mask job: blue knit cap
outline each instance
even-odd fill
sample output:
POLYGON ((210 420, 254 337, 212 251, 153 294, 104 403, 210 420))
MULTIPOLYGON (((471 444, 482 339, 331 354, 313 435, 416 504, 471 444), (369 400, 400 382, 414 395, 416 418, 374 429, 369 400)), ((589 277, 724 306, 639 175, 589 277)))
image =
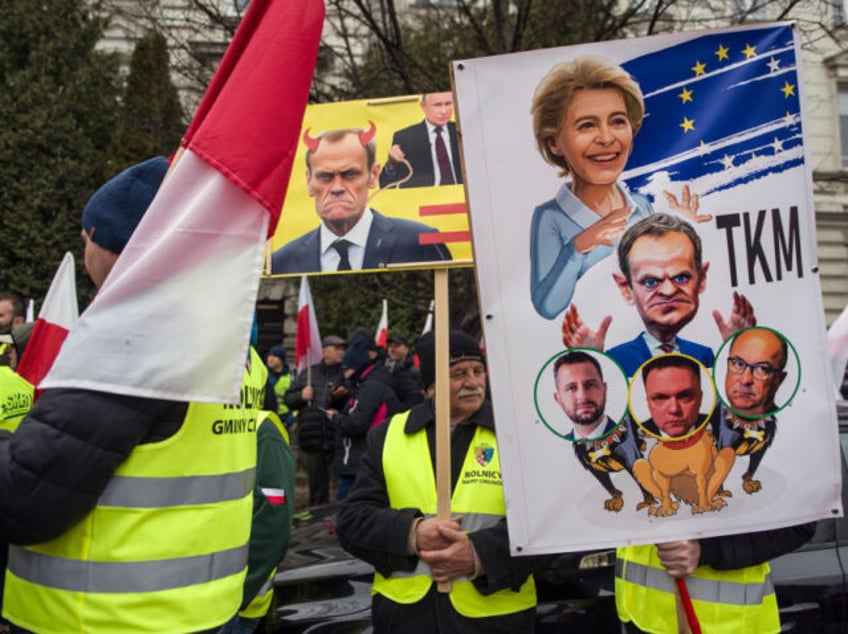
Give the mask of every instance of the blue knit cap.
POLYGON ((169 166, 165 157, 155 157, 127 169, 111 179, 93 194, 84 208, 82 216, 82 227, 95 243, 110 252, 120 254, 152 201, 162 182, 169 166))
POLYGON ((356 370, 361 369, 370 359, 369 351, 371 347, 371 342, 364 337, 358 336, 352 340, 347 349, 342 360, 342 367, 356 370))

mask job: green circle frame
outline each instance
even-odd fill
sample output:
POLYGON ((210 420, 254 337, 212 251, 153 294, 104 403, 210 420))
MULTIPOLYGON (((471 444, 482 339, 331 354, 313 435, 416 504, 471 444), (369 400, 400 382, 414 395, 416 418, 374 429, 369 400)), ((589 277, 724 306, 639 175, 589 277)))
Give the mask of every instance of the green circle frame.
POLYGON ((582 347, 575 347, 562 350, 551 356, 543 365, 537 374, 534 384, 533 400, 537 415, 548 430, 556 436, 569 442, 578 443, 594 442, 603 439, 610 435, 621 426, 622 422, 629 412, 629 403, 630 381, 621 365, 611 357, 603 352, 594 348, 582 347), (627 400, 622 415, 616 422, 615 428, 607 434, 596 438, 575 440, 569 439, 551 426, 542 412, 539 403, 538 394, 539 386, 542 376, 555 359, 569 352, 579 350, 602 355, 610 361, 620 370, 625 382, 627 389, 627 400))
POLYGON ((721 355, 725 347, 741 333, 748 330, 766 330, 770 331, 787 343, 788 348, 793 354, 797 368, 797 379, 795 387, 786 402, 781 406, 762 415, 752 416, 747 416, 739 413, 726 402, 718 388, 716 386, 716 395, 724 407, 735 415, 746 420, 758 420, 776 415, 792 403, 800 387, 803 369, 801 363, 800 356, 794 344, 784 335, 776 329, 765 326, 756 325, 739 330, 724 341, 717 351, 712 369, 713 377, 713 381, 715 384, 716 370, 721 355))

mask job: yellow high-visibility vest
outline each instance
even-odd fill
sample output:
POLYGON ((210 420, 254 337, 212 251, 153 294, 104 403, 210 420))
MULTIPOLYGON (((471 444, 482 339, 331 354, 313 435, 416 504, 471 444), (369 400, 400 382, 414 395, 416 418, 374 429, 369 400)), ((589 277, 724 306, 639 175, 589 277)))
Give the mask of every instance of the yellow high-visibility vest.
MULTIPOLYGON (((428 517, 435 516, 437 509, 437 494, 426 431, 422 429, 410 435, 403 432, 410 411, 393 416, 390 421, 383 452, 383 466, 391 508, 419 508, 428 517)), ((451 499, 451 513, 463 515, 462 528, 468 532, 492 526, 505 516, 505 511, 498 449, 495 433, 478 425, 451 499)), ((483 597, 468 578, 459 578, 452 582, 449 597, 454 609, 463 616, 474 618, 497 616, 526 610, 536 605, 535 583, 531 575, 517 592, 507 588, 483 597)), ((413 572, 393 572, 388 579, 375 571, 372 594, 378 593, 398 603, 409 604, 418 602, 428 593, 433 581, 428 563, 420 561, 413 572)))
POLYGON ((138 445, 116 471, 93 510, 57 540, 26 547, 10 547, 3 615, 14 624, 32 631, 49 634, 87 633, 192 632, 221 626, 237 612, 241 600, 246 569, 256 460, 256 415, 263 402, 267 372, 259 356, 252 349, 250 371, 245 370, 241 406, 190 402, 182 428, 164 441, 138 445))
MULTIPOLYGON (((272 603, 274 586, 273 581, 276 572, 276 568, 270 572, 269 577, 246 607, 239 612, 239 616, 245 618, 261 618, 267 614, 272 603)), ((259 414, 259 421, 257 425, 257 429, 268 420, 272 424, 277 428, 287 445, 290 442, 288 432, 277 414, 263 409, 259 414)))
MULTIPOLYGON (((685 580, 702 632, 706 634, 718 632, 755 632, 765 634, 780 631, 778 609, 768 563, 735 570, 716 570, 709 566, 701 566, 685 580)), ((675 581, 665 570, 658 557, 656 545, 619 547, 617 554, 615 581, 615 596, 619 618, 626 622, 632 621, 640 630, 656 634, 678 633, 675 581)))
POLYGON ((0 366, 0 430, 15 431, 23 418, 32 406, 35 391, 35 387, 8 366, 0 366))

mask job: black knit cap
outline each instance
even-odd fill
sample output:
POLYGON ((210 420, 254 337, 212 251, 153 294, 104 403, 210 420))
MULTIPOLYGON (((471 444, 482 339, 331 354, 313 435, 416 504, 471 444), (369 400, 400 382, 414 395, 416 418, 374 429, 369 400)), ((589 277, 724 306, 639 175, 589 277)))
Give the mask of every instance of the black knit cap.
MULTIPOLYGON (((485 358, 477 341, 467 334, 459 330, 451 329, 449 337, 449 365, 463 361, 470 360, 485 362, 485 358)), ((429 386, 435 382, 435 333, 431 331, 421 336, 416 345, 416 350, 419 359, 422 382, 425 388, 429 386)))
POLYGON ((358 370, 364 366, 371 360, 369 353, 371 346, 371 342, 363 336, 357 336, 352 339, 342 359, 342 366, 349 369, 358 370))

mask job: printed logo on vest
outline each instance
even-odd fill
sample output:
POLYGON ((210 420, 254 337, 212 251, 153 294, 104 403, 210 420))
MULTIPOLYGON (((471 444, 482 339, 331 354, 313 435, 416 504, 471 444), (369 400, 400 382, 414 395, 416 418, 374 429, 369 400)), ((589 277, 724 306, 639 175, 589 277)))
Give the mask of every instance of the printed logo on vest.
POLYGON ((476 460, 482 467, 486 467, 491 461, 494 456, 494 447, 483 444, 485 445, 480 445, 474 448, 474 452, 476 460))

